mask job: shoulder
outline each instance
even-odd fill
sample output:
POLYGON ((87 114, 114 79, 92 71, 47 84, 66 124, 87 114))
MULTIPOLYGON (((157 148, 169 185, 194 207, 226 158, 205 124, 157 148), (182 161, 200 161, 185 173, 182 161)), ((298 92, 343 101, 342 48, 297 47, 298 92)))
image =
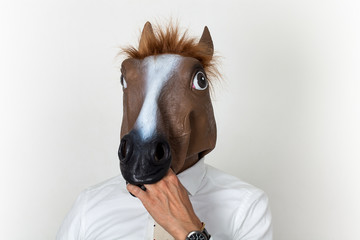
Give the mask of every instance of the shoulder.
POLYGON ((248 183, 238 178, 206 164, 206 174, 204 179, 203 184, 202 190, 205 191, 219 193, 228 195, 226 197, 234 198, 233 200, 239 199, 243 202, 244 200, 253 197, 267 196, 266 195, 263 190, 248 183))
POLYGON ((236 177, 221 171, 211 166, 206 165, 206 174, 203 182, 203 186, 199 192, 208 198, 210 205, 209 211, 218 216, 224 215, 226 212, 226 218, 224 222, 231 221, 227 223, 227 227, 233 234, 233 239, 240 239, 248 237, 250 239, 272 239, 271 216, 268 197, 264 191, 236 177))
MULTIPOLYGON (((85 189, 86 192, 90 194, 95 194, 101 192, 103 192, 112 191, 120 186, 125 185, 126 185, 126 183, 122 176, 120 175, 113 177, 97 184, 89 187, 85 189)), ((125 187, 123 187, 122 190, 125 190, 125 187)))
POLYGON ((69 240, 83 238, 88 231, 89 233, 89 226, 92 226, 107 214, 106 210, 110 210, 110 212, 119 205, 115 203, 117 199, 125 198, 129 195, 126 191, 126 183, 120 175, 90 187, 89 187, 82 191, 65 218, 57 234, 57 240, 69 240))
POLYGON ((80 198, 81 198, 85 201, 87 201, 87 204, 95 203, 103 201, 107 199, 111 199, 115 197, 118 198, 122 196, 122 195, 127 197, 128 193, 126 189, 126 183, 122 176, 120 175, 119 175, 114 177, 87 188, 80 193, 80 198))
POLYGON ((78 195, 77 199, 74 204, 71 211, 74 212, 83 214, 90 206, 98 203, 115 196, 119 197, 119 196, 127 194, 126 188, 126 184, 122 176, 119 175, 114 177, 97 184, 89 187, 85 189, 78 195))
POLYGON ((230 202, 237 207, 239 211, 245 211, 249 206, 254 204, 254 203, 262 205, 268 205, 268 198, 265 192, 261 189, 236 177, 215 168, 211 166, 206 164, 206 174, 203 183, 202 191, 211 194, 216 195, 216 199, 222 199, 226 202, 230 202))

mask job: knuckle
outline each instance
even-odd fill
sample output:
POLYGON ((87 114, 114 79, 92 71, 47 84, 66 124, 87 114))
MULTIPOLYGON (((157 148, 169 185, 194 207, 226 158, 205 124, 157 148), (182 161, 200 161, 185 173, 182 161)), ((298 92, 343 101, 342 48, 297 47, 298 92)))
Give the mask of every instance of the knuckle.
POLYGON ((159 180, 158 185, 160 188, 165 188, 167 185, 166 181, 160 181, 159 180))
POLYGON ((132 194, 136 196, 137 195, 139 194, 140 188, 137 187, 132 185, 128 185, 127 187, 128 191, 132 193, 132 194))
POLYGON ((178 180, 177 176, 174 174, 172 174, 168 176, 169 181, 172 182, 177 182, 178 180))

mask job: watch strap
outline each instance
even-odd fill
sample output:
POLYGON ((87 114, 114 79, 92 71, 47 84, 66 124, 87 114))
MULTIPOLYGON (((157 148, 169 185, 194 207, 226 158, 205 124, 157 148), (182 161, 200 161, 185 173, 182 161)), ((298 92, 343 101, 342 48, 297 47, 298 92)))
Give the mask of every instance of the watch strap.
POLYGON ((211 236, 207 231, 205 227, 204 227, 202 231, 203 234, 206 235, 206 236, 208 240, 212 237, 211 236))

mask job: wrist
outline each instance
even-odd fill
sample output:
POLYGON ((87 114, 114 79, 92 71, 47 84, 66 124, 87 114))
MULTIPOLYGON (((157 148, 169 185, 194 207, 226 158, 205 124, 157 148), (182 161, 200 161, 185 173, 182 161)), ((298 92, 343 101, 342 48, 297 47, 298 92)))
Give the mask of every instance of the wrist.
POLYGON ((187 235, 185 240, 198 240, 196 239, 210 240, 211 236, 207 231, 205 228, 205 223, 202 222, 202 226, 200 230, 201 231, 196 230, 191 232, 187 235))
POLYGON ((175 234, 175 236, 174 236, 176 240, 186 240, 187 237, 190 232, 195 231, 202 231, 203 224, 200 220, 195 223, 192 223, 187 225, 180 229, 176 229, 178 230, 175 234))

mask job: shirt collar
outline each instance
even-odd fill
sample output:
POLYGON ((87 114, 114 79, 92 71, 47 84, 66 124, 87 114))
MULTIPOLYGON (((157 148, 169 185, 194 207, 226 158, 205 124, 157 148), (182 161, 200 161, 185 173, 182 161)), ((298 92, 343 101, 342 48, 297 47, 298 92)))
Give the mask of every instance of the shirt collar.
POLYGON ((182 184, 186 189, 190 195, 194 195, 199 189, 202 181, 205 175, 206 171, 205 167, 204 158, 201 158, 196 164, 182 172, 177 175, 179 179, 182 184))

